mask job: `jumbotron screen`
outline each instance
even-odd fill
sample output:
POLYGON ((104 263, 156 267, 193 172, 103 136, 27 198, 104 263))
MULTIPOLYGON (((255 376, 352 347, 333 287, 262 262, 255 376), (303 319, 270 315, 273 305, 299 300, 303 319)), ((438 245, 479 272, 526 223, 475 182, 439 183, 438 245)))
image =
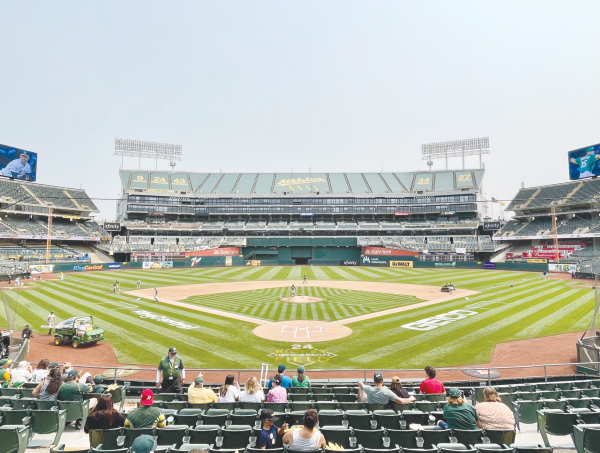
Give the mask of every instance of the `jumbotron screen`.
POLYGON ((10 146, 0 144, 0 176, 27 181, 36 181, 37 171, 37 163, 38 157, 37 153, 10 146))
POLYGON ((596 144, 568 152, 569 169, 570 180, 576 180, 600 175, 600 144, 596 144))

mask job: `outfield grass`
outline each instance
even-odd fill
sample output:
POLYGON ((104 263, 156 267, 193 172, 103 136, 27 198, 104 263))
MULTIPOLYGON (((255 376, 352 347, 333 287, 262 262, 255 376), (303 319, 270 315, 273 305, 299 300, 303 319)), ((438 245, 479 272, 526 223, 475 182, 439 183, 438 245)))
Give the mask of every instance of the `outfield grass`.
MULTIPOLYGON (((300 280, 305 273, 309 279, 394 282, 441 286, 446 280, 461 288, 481 291, 478 295, 446 302, 350 324, 353 335, 339 340, 312 344, 314 348, 337 355, 328 361, 309 366, 315 368, 386 368, 463 365, 488 362, 497 343, 577 331, 586 329, 593 310, 593 290, 569 287, 569 280, 542 280, 540 274, 494 271, 446 269, 405 269, 296 266, 292 267, 202 268, 66 274, 65 279, 35 283, 35 288, 23 291, 3 291, 15 313, 15 329, 27 323, 39 332, 49 310, 53 308, 59 321, 75 315, 92 314, 97 324, 106 330, 106 339, 111 343, 120 362, 134 364, 156 364, 168 346, 176 345, 189 366, 212 368, 257 368, 264 362, 275 364, 281 361, 269 354, 292 348, 292 344, 260 339, 252 334, 253 324, 187 309, 159 304, 112 292, 112 285, 117 278, 123 291, 135 289, 135 283, 140 277, 143 288, 199 283, 263 280, 300 280), (408 330, 402 325, 456 309, 475 311, 477 315, 428 331, 408 330), (197 329, 181 330, 135 314, 133 310, 144 310, 194 325, 197 329)), ((311 288, 317 298, 319 290, 325 300, 315 304, 285 305, 277 299, 289 288, 192 297, 186 301, 219 309, 272 320, 305 319, 333 320, 355 315, 353 310, 379 311, 419 300, 415 298, 357 291, 311 288)), ((2 324, 7 325, 6 313, 1 309, 2 324)))

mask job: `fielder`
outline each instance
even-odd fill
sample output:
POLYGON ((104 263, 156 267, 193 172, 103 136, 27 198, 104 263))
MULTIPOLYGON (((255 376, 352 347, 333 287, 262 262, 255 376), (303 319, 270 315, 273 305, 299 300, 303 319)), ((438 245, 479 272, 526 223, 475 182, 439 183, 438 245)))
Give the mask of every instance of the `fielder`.
POLYGON ((141 282, 140 279, 138 279, 136 285, 136 289, 139 290, 141 286, 141 282))
POLYGON ((51 311, 49 315, 47 317, 46 324, 49 328, 49 330, 48 335, 52 335, 52 329, 55 323, 55 316, 53 311, 51 311))
POLYGON ((291 288, 291 292, 293 298, 294 296, 295 298, 296 288, 294 284, 292 284, 291 288))
POLYGON ((154 297, 155 303, 158 303, 159 299, 158 298, 158 292, 156 288, 154 290, 154 297))

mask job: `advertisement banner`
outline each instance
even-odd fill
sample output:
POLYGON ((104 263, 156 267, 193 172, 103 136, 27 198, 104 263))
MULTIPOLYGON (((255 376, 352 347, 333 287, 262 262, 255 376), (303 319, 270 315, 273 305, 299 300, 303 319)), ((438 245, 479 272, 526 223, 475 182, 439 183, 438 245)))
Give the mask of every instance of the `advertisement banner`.
POLYGON ((412 268, 413 266, 413 261, 390 261, 389 263, 391 268, 412 268))
POLYGON ((488 269, 492 270, 496 269, 496 263, 490 262, 484 262, 483 265, 483 269, 488 269))
POLYGON ((232 260, 233 262, 232 256, 226 256, 225 263, 226 266, 232 266, 232 260))
POLYGON ((132 252, 131 254, 132 256, 141 257, 154 257, 173 256, 182 256, 187 254, 184 252, 132 252))
POLYGON ((449 267, 453 268, 456 267, 456 262, 454 261, 450 262, 434 262, 434 267, 449 267))
POLYGON ((389 264, 388 261, 380 258, 376 256, 372 256, 364 255, 361 259, 362 265, 375 266, 386 266, 386 268, 389 264))
POLYGON ((536 259, 527 259, 527 262, 530 263, 547 263, 548 261, 547 259, 543 258, 540 258, 536 259))
POLYGON ((142 267, 142 269, 162 269, 173 268, 173 261, 165 261, 163 262, 143 262, 142 267))
POLYGON ((418 256, 418 253, 409 251, 388 248, 378 247, 363 247, 363 255, 374 256, 418 256))
POLYGON ((341 260, 340 263, 341 266, 359 266, 359 264, 360 264, 358 260, 341 260))
POLYGON ((53 271, 54 265, 30 265, 29 267, 32 275, 33 274, 52 273, 53 271))
POLYGON ((501 223, 498 221, 484 221, 483 224, 483 230, 486 231, 495 230, 499 230, 501 227, 501 223))
POLYGON ((103 270, 104 266, 101 264, 98 264, 94 265, 74 265, 72 270, 75 271, 98 271, 103 270))
POLYGON ((246 260, 246 265, 249 266, 260 266, 261 262, 261 260, 248 260, 247 262, 246 260))
POLYGON ((395 212, 394 215, 397 216, 408 216, 411 214, 408 212, 395 212))
POLYGON ((455 250, 457 254, 466 254, 466 248, 458 248, 458 246, 455 250))
POLYGON ((577 265, 573 264, 549 264, 549 271, 554 272, 567 272, 572 273, 577 271, 577 265))
POLYGON ((118 232, 121 230, 121 226, 119 222, 104 222, 103 227, 104 230, 108 232, 118 232))
POLYGON ((111 270, 123 269, 122 268, 122 263, 109 263, 108 265, 108 269, 111 270))
POLYGON ((190 252, 186 252, 185 255, 186 257, 199 256, 240 256, 241 252, 239 247, 221 247, 223 248, 209 249, 203 250, 190 252))

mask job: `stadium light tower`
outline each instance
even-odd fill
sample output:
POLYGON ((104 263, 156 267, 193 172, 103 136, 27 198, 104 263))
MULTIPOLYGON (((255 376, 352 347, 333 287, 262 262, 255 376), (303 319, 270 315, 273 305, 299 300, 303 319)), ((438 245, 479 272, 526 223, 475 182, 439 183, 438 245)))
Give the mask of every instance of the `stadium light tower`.
POLYGON ((182 161, 182 145, 169 144, 165 143, 151 142, 136 140, 123 139, 115 138, 115 155, 134 157, 139 157, 139 168, 141 171, 141 158, 147 158, 156 159, 156 169, 158 160, 170 160, 171 171, 173 171, 177 161, 182 161))
POLYGON ((483 168, 481 155, 486 154, 490 154, 489 143, 489 137, 484 137, 480 138, 469 139, 423 144, 422 147, 422 160, 426 160, 430 171, 433 164, 433 159, 445 158, 446 164, 446 170, 448 170, 448 157, 462 157, 462 163, 463 171, 465 168, 465 156, 479 155, 480 168, 483 168))

